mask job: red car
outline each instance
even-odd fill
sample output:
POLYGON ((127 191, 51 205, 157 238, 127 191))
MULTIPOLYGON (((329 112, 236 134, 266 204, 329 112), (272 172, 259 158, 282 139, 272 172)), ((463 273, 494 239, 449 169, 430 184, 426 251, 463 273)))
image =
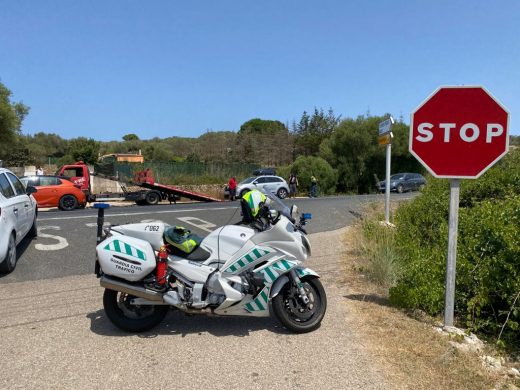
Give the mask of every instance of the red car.
POLYGON ((84 208, 87 202, 85 193, 76 185, 65 178, 56 176, 27 176, 25 177, 21 177, 20 179, 26 187, 31 186, 36 187, 38 191, 32 195, 36 200, 39 207, 58 207, 62 210, 68 211, 79 207, 84 208))

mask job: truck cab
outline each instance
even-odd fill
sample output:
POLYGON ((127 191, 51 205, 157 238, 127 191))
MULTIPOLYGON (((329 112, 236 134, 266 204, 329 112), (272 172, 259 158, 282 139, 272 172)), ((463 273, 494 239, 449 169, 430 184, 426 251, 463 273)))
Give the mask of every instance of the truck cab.
POLYGON ((66 177, 82 190, 86 194, 88 202, 94 200, 91 190, 90 174, 88 166, 82 161, 78 161, 73 164, 63 165, 56 173, 56 175, 66 177))

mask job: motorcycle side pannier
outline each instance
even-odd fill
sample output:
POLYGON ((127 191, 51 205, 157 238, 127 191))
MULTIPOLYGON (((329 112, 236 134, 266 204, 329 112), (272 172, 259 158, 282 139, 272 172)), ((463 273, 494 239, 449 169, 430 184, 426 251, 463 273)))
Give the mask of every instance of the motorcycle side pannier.
POLYGON ((119 277, 131 281, 137 281, 142 279, 148 274, 156 268, 156 258, 152 246, 147 242, 143 240, 123 235, 114 235, 101 242, 96 248, 99 262, 102 270, 105 274, 119 277))

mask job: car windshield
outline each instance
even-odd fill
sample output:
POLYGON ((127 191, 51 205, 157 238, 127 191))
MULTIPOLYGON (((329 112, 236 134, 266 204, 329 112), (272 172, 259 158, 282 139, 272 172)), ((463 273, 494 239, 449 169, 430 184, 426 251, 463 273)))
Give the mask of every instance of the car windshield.
POLYGON ((390 179, 393 180, 402 180, 404 178, 404 174, 395 174, 397 175, 392 175, 390 179))
POLYGON ((257 178, 255 177, 250 177, 246 179, 239 183, 239 185, 244 184, 248 184, 255 180, 257 178))

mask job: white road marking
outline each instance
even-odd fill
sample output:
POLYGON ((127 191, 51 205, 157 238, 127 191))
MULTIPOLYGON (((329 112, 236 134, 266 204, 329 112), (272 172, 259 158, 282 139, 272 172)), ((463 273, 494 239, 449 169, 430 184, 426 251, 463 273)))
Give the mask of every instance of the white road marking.
POLYGON ((58 241, 58 244, 43 244, 39 243, 35 245, 35 249, 45 251, 52 251, 59 250, 63 249, 69 245, 67 240, 63 237, 44 233, 41 231, 48 230, 53 230, 58 231, 62 229, 58 226, 43 226, 38 228, 38 237, 43 238, 50 238, 58 241))
POLYGON ((180 217, 179 220, 192 225, 200 229, 204 230, 208 232, 212 232, 216 225, 210 222, 194 217, 180 217), (198 221, 199 223, 196 222, 198 221))
MULTIPOLYGON (((122 216, 145 215, 155 214, 176 213, 192 212, 203 211, 213 211, 233 209, 237 207, 223 207, 221 208, 205 208, 199 209, 177 210, 167 210, 151 212, 127 213, 123 213, 111 214, 105 215, 105 218, 122 216)), ((42 218, 38 218, 38 221, 59 220, 83 219, 90 218, 97 218, 97 214, 92 214, 94 215, 78 216, 60 217, 42 218)))
MULTIPOLYGON (((97 227, 97 223, 86 223, 85 226, 90 227, 97 227)), ((110 226, 110 223, 108 222, 104 222, 103 226, 110 226)))

